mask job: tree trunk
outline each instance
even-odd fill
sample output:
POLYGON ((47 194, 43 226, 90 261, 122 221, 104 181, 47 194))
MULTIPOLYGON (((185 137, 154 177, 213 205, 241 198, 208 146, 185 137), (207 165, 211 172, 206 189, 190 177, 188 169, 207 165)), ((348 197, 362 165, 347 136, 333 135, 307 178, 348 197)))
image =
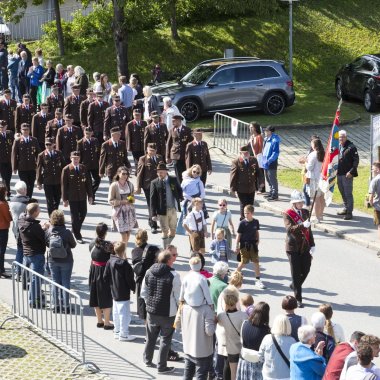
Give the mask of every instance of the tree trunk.
POLYGON ((171 35, 174 40, 178 40, 180 39, 178 33, 177 25, 176 10, 176 0, 170 0, 170 5, 169 3, 170 11, 170 17, 171 31, 171 35))
POLYGON ((62 27, 61 20, 60 9, 59 0, 55 0, 53 1, 54 5, 55 15, 56 21, 57 35, 58 39, 59 51, 60 56, 64 56, 65 53, 64 48, 64 43, 62 27))
POLYGON ((128 37, 127 33, 126 22, 124 14, 124 8, 126 0, 112 0, 113 4, 113 11, 114 15, 113 20, 113 35, 115 44, 117 65, 117 71, 119 76, 122 75, 128 76, 128 37))

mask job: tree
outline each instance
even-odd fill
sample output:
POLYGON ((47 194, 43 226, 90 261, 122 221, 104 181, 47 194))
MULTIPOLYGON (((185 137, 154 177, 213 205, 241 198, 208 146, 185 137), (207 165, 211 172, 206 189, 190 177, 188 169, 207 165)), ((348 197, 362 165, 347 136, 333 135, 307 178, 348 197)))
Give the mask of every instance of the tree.
POLYGON ((128 35, 125 14, 124 9, 125 11, 126 0, 112 0, 113 6, 113 35, 115 46, 116 51, 117 69, 118 75, 122 75, 129 76, 128 63, 128 35))

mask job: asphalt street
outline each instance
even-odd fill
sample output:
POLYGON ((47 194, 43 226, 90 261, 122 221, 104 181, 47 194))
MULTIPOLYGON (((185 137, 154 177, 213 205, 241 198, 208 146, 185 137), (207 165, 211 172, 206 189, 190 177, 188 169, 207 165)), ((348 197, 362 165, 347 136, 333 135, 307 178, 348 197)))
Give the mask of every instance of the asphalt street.
MULTIPOLYGON (((370 250, 316 230, 315 237, 317 247, 310 274, 304 286, 304 298, 305 308, 298 311, 308 319, 321 303, 330 302, 334 310, 333 320, 342 324, 347 338, 355 329, 380 336, 379 271, 379 259, 370 250)), ((112 332, 96 328, 96 319, 92 310, 86 305, 85 312, 85 327, 87 358, 93 361, 106 373, 115 379, 137 379, 172 378, 181 377, 183 370, 183 364, 175 363, 176 371, 169 375, 158 375, 155 369, 145 368, 142 359, 144 344, 144 327, 134 313, 130 333, 139 336, 135 342, 121 342, 114 340, 112 332)), ((290 269, 284 249, 285 232, 281 216, 273 215, 270 211, 257 207, 255 217, 260 221, 261 229, 260 250, 262 278, 268 289, 260 290, 255 288, 252 266, 244 270, 244 285, 241 291, 251 293, 256 303, 260 301, 269 302, 271 309, 271 322, 281 310, 281 300, 284 295, 291 294, 289 287, 290 279, 290 269)), ((97 223, 103 221, 110 225, 110 206, 106 203, 108 187, 107 180, 103 179, 97 198, 97 204, 89 207, 88 215, 82 230, 84 238, 88 243, 95 235, 94 229, 97 223)), ((83 298, 88 306, 88 276, 90 261, 88 244, 78 245, 74 252, 74 271, 72 279, 73 287, 83 298)), ((186 236, 177 236, 173 242, 178 247, 179 257, 174 267, 184 276, 188 272, 189 244, 186 236)), ((217 172, 209 181, 224 187, 228 186, 229 174, 224 165, 214 165, 217 172)), ((137 196, 136 208, 140 227, 147 228, 147 212, 144 195, 137 196)), ((2 279, 1 284, 0 299, 10 304, 12 292, 11 281, 2 279)), ((221 194, 212 189, 207 189, 207 206, 213 211, 221 194)), ((10 235, 9 248, 6 254, 6 266, 9 268, 15 256, 15 239, 10 235)), ((229 209, 232 210, 235 227, 238 222, 238 200, 227 196, 229 209)), ((36 190, 35 195, 42 204, 41 220, 47 220, 44 193, 36 190)), ((176 332, 173 345, 175 350, 181 351, 181 334, 176 332)), ((161 245, 160 235, 149 234, 150 243, 161 245)), ((110 232, 108 238, 113 241, 118 240, 118 232, 110 232)), ((67 226, 71 226, 68 209, 65 209, 67 226)), ((134 241, 132 236, 128 249, 129 258, 134 241)), ((135 311, 135 299, 133 295, 132 311, 135 311)), ((236 268, 236 261, 231 261, 231 268, 236 268)), ((210 270, 210 259, 206 265, 210 270)))

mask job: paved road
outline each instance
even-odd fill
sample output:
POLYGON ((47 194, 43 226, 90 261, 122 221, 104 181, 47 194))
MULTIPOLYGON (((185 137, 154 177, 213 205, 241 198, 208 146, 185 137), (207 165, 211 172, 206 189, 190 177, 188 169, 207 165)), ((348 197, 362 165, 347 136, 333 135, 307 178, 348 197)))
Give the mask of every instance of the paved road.
MULTIPOLYGON (((306 307, 299 313, 309 318, 320 303, 330 302, 335 310, 334 319, 343 325, 347 336, 355 329, 360 329, 380 336, 380 329, 378 321, 380 316, 378 274, 379 261, 372 251, 320 232, 315 231, 317 250, 311 273, 305 284, 304 299, 306 307)), ((129 343, 115 341, 111 332, 95 328, 96 320, 91 309, 86 308, 85 316, 87 356, 89 360, 95 361, 104 372, 116 379, 137 379, 172 378, 181 376, 183 364, 175 364, 178 370, 169 376, 157 376, 156 370, 146 369, 143 365, 142 358, 144 334, 144 326, 134 317, 130 333, 138 336, 138 341, 129 343)), ((254 287, 252 268, 244 271, 245 280, 242 291, 252 293, 256 303, 265 300, 271 305, 271 320, 281 311, 280 306, 282 296, 289 294, 290 270, 284 250, 284 229, 281 218, 262 208, 257 208, 256 216, 262 225, 260 250, 262 273, 262 278, 269 289, 259 290, 254 287)), ((87 244, 78 246, 74 252, 74 261, 73 288, 77 290, 87 302, 88 298, 87 278, 90 260, 90 256, 87 244)), ((99 202, 95 207, 91 207, 83 229, 84 236, 88 241, 93 237, 96 224, 101 221, 109 222, 110 209, 106 202, 108 185, 103 180, 98 196, 99 202)), ((180 236, 173 241, 179 248, 180 255, 175 267, 183 276, 188 270, 189 247, 187 238, 180 236)), ((209 179, 223 187, 228 183, 228 173, 225 165, 215 165, 216 173, 209 179)), ((142 219, 139 227, 147 227, 146 218, 147 214, 143 197, 139 197, 136 204, 138 217, 142 219)), ((7 303, 11 303, 11 280, 1 280, 1 289, 0 298, 7 303)), ((221 194, 214 190, 208 190, 207 203, 212 211, 221 194)), ((6 257, 8 267, 15 256, 15 242, 11 236, 6 257)), ((234 215, 234 224, 238 221, 238 204, 236 199, 228 198, 230 208, 234 215)), ((45 202, 41 190, 34 193, 43 205, 42 220, 46 220, 45 202)), ((176 332, 174 348, 181 351, 180 334, 176 332)), ((161 244, 159 236, 151 235, 151 243, 161 244)), ((108 239, 118 240, 118 233, 111 232, 108 239)), ((232 268, 236 267, 236 262, 231 262, 232 268)), ((128 253, 133 247, 130 243, 128 253)), ((131 309, 135 310, 135 302, 131 309)))

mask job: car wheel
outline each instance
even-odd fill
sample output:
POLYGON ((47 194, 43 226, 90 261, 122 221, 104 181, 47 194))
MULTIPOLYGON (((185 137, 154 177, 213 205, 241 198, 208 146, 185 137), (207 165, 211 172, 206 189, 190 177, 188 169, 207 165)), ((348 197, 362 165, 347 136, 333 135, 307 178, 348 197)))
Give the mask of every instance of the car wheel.
POLYGON ((201 111, 201 107, 198 101, 191 99, 187 100, 184 100, 184 101, 180 103, 179 108, 180 112, 185 118, 187 122, 192 122, 196 120, 200 117, 201 111))
POLYGON ((340 78, 336 83, 336 95, 338 99, 347 100, 348 98, 346 94, 344 93, 342 80, 340 78))
POLYGON ((374 97, 373 97, 372 93, 368 90, 366 90, 364 94, 364 105, 365 109, 369 112, 375 112, 377 108, 374 97))
POLYGON ((286 103, 285 99, 283 95, 279 93, 272 93, 268 95, 267 95, 264 101, 263 108, 264 112, 269 115, 278 115, 282 113, 285 107, 286 103))

